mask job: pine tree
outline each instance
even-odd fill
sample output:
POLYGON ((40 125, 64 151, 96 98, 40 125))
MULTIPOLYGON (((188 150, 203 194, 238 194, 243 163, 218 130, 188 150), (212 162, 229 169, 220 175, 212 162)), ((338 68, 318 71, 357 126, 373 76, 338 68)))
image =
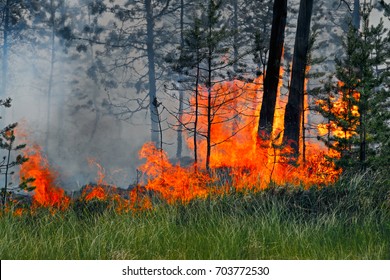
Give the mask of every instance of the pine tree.
MULTIPOLYGON (((7 202, 8 198, 11 194, 11 191, 16 191, 14 190, 21 189, 27 191, 31 191, 35 188, 29 184, 35 180, 31 178, 23 178, 21 183, 17 187, 11 186, 14 184, 9 181, 9 176, 14 174, 13 168, 24 163, 29 159, 19 152, 25 148, 26 144, 16 144, 15 128, 17 127, 17 123, 12 123, 7 126, 0 131, 0 149, 4 150, 5 154, 0 161, 0 174, 4 174, 4 187, 1 191, 1 197, 2 211, 7 207, 7 202), (20 153, 15 156, 13 156, 14 151, 15 152, 20 153)), ((0 106, 2 107, 9 108, 11 105, 11 99, 9 98, 5 100, 0 100, 0 106)))
POLYGON ((386 63, 389 59, 389 36, 381 21, 378 26, 369 27, 368 21, 371 7, 366 6, 363 12, 363 29, 359 33, 354 26, 350 27, 344 47, 346 53, 344 58, 336 61, 336 71, 337 85, 333 85, 333 90, 328 91, 329 97, 319 102, 319 111, 328 119, 328 123, 323 125, 323 134, 320 138, 331 150, 336 152, 332 160, 336 162, 338 166, 345 169, 350 168, 364 169, 368 166, 379 166, 389 159, 388 153, 389 119, 388 81, 389 73, 386 63))

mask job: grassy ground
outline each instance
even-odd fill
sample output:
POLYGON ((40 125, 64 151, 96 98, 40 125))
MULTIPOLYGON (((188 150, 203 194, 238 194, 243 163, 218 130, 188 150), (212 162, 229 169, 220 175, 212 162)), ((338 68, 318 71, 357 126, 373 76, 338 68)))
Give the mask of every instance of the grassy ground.
POLYGON ((0 218, 0 259, 7 259, 390 259, 390 183, 387 175, 375 174, 366 174, 341 179, 335 186, 305 190, 299 188, 275 187, 259 193, 237 193, 222 197, 201 201, 193 201, 188 206, 159 204, 154 210, 137 214, 126 214, 120 215, 107 211, 101 214, 81 215, 74 210, 69 211, 52 216, 44 211, 33 216, 14 217, 10 215, 0 218))

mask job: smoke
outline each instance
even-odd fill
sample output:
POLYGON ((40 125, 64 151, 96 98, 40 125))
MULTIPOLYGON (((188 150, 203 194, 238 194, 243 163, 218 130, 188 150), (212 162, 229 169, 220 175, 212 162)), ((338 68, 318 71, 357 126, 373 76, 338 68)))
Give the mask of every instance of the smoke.
MULTIPOLYGON (((51 61, 51 45, 48 37, 40 37, 32 28, 28 37, 35 38, 35 42, 15 38, 10 44, 9 66, 7 92, 5 96, 13 98, 12 107, 1 111, 2 117, 1 126, 14 122, 19 122, 21 127, 28 132, 27 145, 35 143, 43 147, 50 164, 57 169, 60 175, 60 185, 67 190, 74 190, 96 179, 96 169, 87 164, 88 158, 93 158, 105 168, 107 183, 112 184, 125 188, 136 181, 136 169, 141 163, 138 153, 144 143, 150 140, 150 117, 143 112, 132 117, 132 123, 118 120, 107 107, 108 92, 100 85, 88 77, 87 73, 88 69, 87 54, 77 52, 73 46, 65 51, 64 45, 56 37, 55 46, 55 58, 53 66, 53 78, 50 98, 48 102, 51 61)), ((136 94, 136 88, 116 88, 112 93, 131 96, 136 94)), ((173 143, 175 138, 174 131, 166 131, 164 135, 166 143, 173 143)), ((165 145, 170 155, 174 149, 176 145, 165 145)), ((291 30, 287 43, 296 34, 291 30)), ((68 11, 76 16, 78 9, 68 11)), ((292 54, 292 49, 286 51, 292 54)))
MULTIPOLYGON (((53 168, 57 169, 60 175, 59 185, 67 190, 78 189, 83 185, 96 180, 96 170, 87 164, 88 158, 93 158, 105 168, 107 175, 107 183, 112 184, 125 188, 136 180, 136 168, 140 163, 138 152, 143 144, 150 139, 150 130, 147 124, 148 117, 141 114, 134 117, 133 124, 119 120, 108 111, 103 105, 107 97, 107 92, 88 77, 84 65, 80 65, 80 61, 83 57, 73 49, 69 49, 65 52, 57 37, 55 47, 55 60, 53 66, 53 76, 50 100, 48 100, 50 68, 51 64, 50 55, 51 46, 48 39, 36 46, 29 45, 14 40, 10 46, 8 81, 6 97, 12 97, 12 107, 2 111, 1 127, 5 127, 8 123, 19 122, 19 128, 27 133, 27 138, 19 140, 29 145, 38 144, 44 152, 53 168)), ((132 90, 127 90, 130 95, 132 90)))

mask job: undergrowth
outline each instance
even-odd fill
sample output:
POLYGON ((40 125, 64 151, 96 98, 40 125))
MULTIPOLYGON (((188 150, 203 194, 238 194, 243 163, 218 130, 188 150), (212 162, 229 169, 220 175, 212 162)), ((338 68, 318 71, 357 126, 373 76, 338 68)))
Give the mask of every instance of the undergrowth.
POLYGON ((103 203, 90 205, 76 204, 68 211, 54 213, 46 209, 42 209, 32 214, 16 217, 11 214, 5 214, 0 219, 0 259, 7 259, 390 259, 390 184, 387 174, 367 172, 359 175, 345 175, 334 185, 326 187, 316 186, 308 189, 289 186, 274 186, 260 192, 236 192, 226 195, 199 200, 194 200, 187 204, 168 205, 162 202, 154 204, 154 209, 118 215, 113 209, 105 209, 103 203))

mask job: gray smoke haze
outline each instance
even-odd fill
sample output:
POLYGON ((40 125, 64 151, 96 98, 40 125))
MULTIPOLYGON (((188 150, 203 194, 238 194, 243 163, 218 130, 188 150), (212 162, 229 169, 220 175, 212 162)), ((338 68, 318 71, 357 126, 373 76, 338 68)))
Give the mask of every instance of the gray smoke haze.
MULTIPOLYGON (((101 85, 91 80, 86 73, 86 60, 72 47, 65 52, 57 37, 56 45, 52 95, 50 103, 51 112, 49 129, 47 125, 48 87, 50 63, 50 45, 47 38, 45 42, 40 42, 40 47, 27 43, 20 44, 16 39, 11 44, 9 71, 9 81, 6 95, 13 99, 12 107, 2 112, 3 117, 2 126, 12 122, 19 122, 23 128, 30 132, 28 143, 36 143, 46 150, 48 158, 52 166, 58 169, 60 176, 61 186, 68 190, 78 189, 83 185, 96 180, 96 167, 88 165, 88 158, 94 159, 105 168, 107 176, 107 183, 125 187, 132 183, 136 180, 136 170, 140 163, 138 152, 144 143, 150 140, 150 118, 145 111, 138 113, 132 118, 132 122, 121 121, 111 114, 107 104, 108 94, 136 95, 136 90, 132 88, 107 90, 101 85), (48 128, 50 132, 48 141, 49 145, 45 146, 48 128), (92 103, 86 100, 90 99, 94 96, 92 103)), ((164 139, 170 143, 175 143, 175 131, 164 131, 164 139)), ((377 23, 380 17, 379 13, 375 12, 372 16, 372 24, 377 23)), ((164 146, 170 154, 174 154, 175 144, 164 146)), ((286 41, 292 47, 293 37, 288 37, 286 41)), ((289 35, 294 36, 293 28, 289 35)), ((338 50, 327 50, 333 53, 338 50)), ((385 25, 390 26, 387 21, 385 25)))

